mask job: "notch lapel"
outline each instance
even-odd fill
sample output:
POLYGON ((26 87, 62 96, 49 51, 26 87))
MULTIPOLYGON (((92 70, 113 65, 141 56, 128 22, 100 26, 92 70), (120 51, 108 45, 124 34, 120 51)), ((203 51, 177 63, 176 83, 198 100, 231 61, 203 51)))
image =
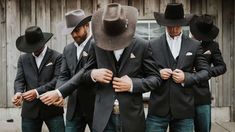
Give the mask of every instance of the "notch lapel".
POLYGON ((121 63, 120 61, 120 67, 118 71, 120 73, 124 66, 126 62, 130 57, 130 54, 134 45, 134 44, 136 41, 135 39, 133 43, 132 41, 132 44, 126 48, 124 49, 123 53, 120 58, 121 60, 120 59, 121 63))
POLYGON ((29 59, 36 74, 38 74, 38 69, 36 63, 36 62, 33 55, 31 54, 29 54, 29 59))
POLYGON ((181 69, 181 66, 183 62, 187 49, 188 45, 187 47, 187 41, 186 43, 187 39, 182 33, 182 36, 181 47, 180 52, 178 58, 177 64, 177 68, 180 69, 181 69))

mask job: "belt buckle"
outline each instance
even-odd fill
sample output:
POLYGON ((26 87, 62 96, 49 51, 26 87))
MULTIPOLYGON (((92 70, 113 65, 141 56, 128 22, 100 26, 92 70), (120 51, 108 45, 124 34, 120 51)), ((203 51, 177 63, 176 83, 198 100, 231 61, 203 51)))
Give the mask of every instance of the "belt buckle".
POLYGON ((120 114, 119 105, 114 105, 113 110, 113 114, 120 114))

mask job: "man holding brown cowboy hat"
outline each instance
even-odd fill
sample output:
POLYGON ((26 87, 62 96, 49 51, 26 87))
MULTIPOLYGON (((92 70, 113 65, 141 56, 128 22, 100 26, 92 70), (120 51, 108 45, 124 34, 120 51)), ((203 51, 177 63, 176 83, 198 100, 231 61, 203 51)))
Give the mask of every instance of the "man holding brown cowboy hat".
MULTIPOLYGON (((17 106, 20 106, 23 100, 22 113, 21 112, 22 120, 22 132, 40 132, 44 121, 50 132, 64 132, 63 108, 55 106, 48 106, 42 103, 39 96, 46 92, 54 89, 56 84, 57 78, 60 72, 61 58, 61 54, 51 49, 45 45, 50 39, 54 34, 50 33, 42 32, 40 28, 36 26, 33 26, 26 29, 25 35, 18 37, 16 41, 16 45, 17 49, 27 54, 21 54, 18 60, 17 73, 14 85, 15 93, 14 97, 12 99, 12 103, 17 106)), ((62 99, 57 101, 61 104, 62 99)))
POLYGON ((205 58, 202 54, 202 50, 199 42, 189 38, 183 34, 181 26, 187 26, 192 16, 184 14, 183 5, 180 3, 168 3, 164 14, 160 13, 154 12, 154 16, 157 22, 161 25, 166 26, 166 33, 159 37, 150 41, 150 45, 153 53, 153 57, 160 68, 160 74, 163 81, 162 85, 159 88, 152 91, 150 96, 148 116, 146 122, 147 132, 151 132, 155 131, 162 132, 166 132, 169 124, 170 131, 179 132, 193 132, 194 103, 193 89, 193 85, 200 83, 200 81, 208 79, 208 64, 205 58))
POLYGON ((66 22, 63 27, 62 32, 64 34, 69 34, 73 37, 74 41, 66 46, 64 48, 60 75, 57 82, 56 88, 59 88, 55 91, 52 91, 45 94, 41 98, 42 101, 47 104, 54 102, 50 100, 55 100, 60 97, 64 98, 69 96, 68 101, 66 117, 66 132, 81 132, 85 131, 87 123, 91 131, 92 127, 92 123, 95 97, 94 85, 87 85, 84 83, 76 87, 76 90, 70 91, 68 90, 71 86, 66 89, 60 89, 59 87, 66 82, 71 78, 83 67, 87 60, 88 56, 88 51, 90 44, 91 39, 91 35, 89 25, 89 21, 91 20, 91 16, 86 16, 83 10, 79 9, 75 10, 69 12, 65 14, 65 18, 66 22))
MULTIPOLYGON (((213 23, 213 21, 212 16, 205 14, 204 15, 198 16, 194 16, 190 23, 190 30, 194 38, 200 41, 203 49, 203 54, 206 58, 209 64, 209 65, 213 64, 213 66, 209 68, 209 73, 210 77, 216 77, 225 73, 226 71, 226 65, 223 60, 223 58, 220 51, 219 46, 217 42, 213 41, 217 36, 219 32, 219 30, 213 23)), ((194 89, 195 103, 195 112, 196 114, 194 119, 195 131, 196 132, 210 132, 211 128, 211 95, 209 87, 209 83, 207 79, 198 85, 196 85, 194 89)))

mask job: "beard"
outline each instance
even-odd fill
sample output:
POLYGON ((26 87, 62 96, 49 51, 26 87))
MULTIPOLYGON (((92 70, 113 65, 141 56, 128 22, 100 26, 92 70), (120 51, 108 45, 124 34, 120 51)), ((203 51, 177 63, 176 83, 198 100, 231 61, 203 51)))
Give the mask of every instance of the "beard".
POLYGON ((85 31, 83 35, 80 37, 74 38, 77 44, 79 44, 79 45, 86 40, 87 36, 87 32, 85 31))

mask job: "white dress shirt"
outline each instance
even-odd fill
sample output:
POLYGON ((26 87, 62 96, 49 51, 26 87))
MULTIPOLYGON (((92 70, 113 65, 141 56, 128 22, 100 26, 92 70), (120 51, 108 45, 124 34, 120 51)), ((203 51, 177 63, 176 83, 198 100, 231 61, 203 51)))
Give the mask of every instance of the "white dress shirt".
MULTIPOLYGON (((43 50, 40 54, 41 55, 37 56, 33 53, 31 54, 34 56, 38 70, 40 66, 45 55, 48 48, 46 44, 43 50)), ((37 97, 38 98, 39 98, 39 94, 37 90, 35 88, 35 90, 37 97)))
POLYGON ((179 36, 175 36, 173 39, 168 33, 168 31, 166 31, 166 39, 169 47, 174 58, 175 60, 178 56, 181 48, 182 36, 182 30, 179 36))

